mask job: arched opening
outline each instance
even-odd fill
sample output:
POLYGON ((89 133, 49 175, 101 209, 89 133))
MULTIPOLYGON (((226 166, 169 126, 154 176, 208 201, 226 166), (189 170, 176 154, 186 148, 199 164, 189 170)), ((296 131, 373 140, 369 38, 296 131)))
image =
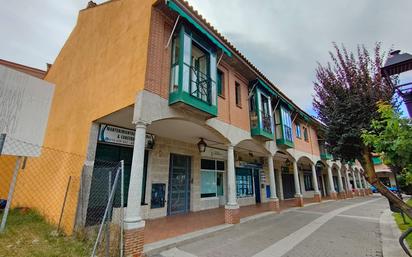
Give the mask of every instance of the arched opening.
POLYGON ((294 159, 288 152, 284 151, 277 151, 274 156, 274 160, 275 178, 277 187, 277 193, 278 197, 282 200, 293 199, 296 195, 294 182, 293 171, 293 163, 294 159))
POLYGON ((299 177, 301 192, 304 198, 313 198, 314 196, 315 188, 315 184, 313 180, 312 170, 312 166, 314 165, 311 159, 305 156, 301 156, 297 161, 297 164, 299 177))

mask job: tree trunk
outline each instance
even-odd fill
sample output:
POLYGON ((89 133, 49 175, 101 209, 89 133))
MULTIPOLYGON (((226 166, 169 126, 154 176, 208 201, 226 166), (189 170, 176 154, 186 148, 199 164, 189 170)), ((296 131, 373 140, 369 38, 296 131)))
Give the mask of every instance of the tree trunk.
POLYGON ((375 171, 370 150, 367 146, 362 146, 362 153, 364 168, 367 176, 365 176, 368 181, 371 185, 375 186, 378 191, 385 197, 396 207, 402 210, 408 217, 412 219, 412 208, 408 205, 401 199, 389 190, 378 178, 375 171))

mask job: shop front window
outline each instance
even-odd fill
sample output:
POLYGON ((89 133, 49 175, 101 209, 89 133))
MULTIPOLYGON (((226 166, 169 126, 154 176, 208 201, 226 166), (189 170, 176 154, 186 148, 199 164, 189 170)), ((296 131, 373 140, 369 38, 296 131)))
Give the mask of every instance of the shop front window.
POLYGON ((201 162, 201 198, 215 197, 223 194, 223 177, 222 175, 224 171, 224 162, 216 160, 202 159, 201 162))
POLYGON ((253 194, 253 177, 252 170, 248 169, 237 169, 236 172, 236 187, 237 197, 243 197, 252 196, 253 194))

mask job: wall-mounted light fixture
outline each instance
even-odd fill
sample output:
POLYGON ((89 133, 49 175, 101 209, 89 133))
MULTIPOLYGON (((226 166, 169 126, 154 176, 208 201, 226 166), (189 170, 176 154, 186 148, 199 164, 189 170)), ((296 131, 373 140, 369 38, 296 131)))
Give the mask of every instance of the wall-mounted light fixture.
POLYGON ((203 139, 204 138, 200 138, 200 141, 197 143, 199 152, 201 153, 206 151, 207 144, 206 143, 203 139))

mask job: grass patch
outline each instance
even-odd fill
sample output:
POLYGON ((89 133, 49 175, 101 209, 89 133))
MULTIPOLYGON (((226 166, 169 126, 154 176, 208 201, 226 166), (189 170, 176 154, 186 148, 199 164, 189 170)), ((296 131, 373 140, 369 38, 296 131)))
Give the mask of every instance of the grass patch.
POLYGON ((56 235, 52 232, 56 230, 56 227, 49 224, 38 214, 33 211, 23 212, 19 210, 10 210, 5 233, 0 235, 0 257, 20 257, 27 256, 42 257, 46 256, 55 257, 67 257, 88 256, 91 254, 92 242, 85 240, 80 240, 73 236, 56 235))
MULTIPOLYGON (((402 232, 406 230, 410 227, 412 227, 412 221, 407 215, 403 215, 405 216, 405 219, 408 224, 404 224, 403 219, 400 213, 393 213, 393 215, 398 226, 402 232)), ((406 241, 410 249, 412 249, 412 233, 407 236, 406 239, 406 241)), ((412 206, 412 198, 408 200, 407 203, 410 206, 412 206)))

